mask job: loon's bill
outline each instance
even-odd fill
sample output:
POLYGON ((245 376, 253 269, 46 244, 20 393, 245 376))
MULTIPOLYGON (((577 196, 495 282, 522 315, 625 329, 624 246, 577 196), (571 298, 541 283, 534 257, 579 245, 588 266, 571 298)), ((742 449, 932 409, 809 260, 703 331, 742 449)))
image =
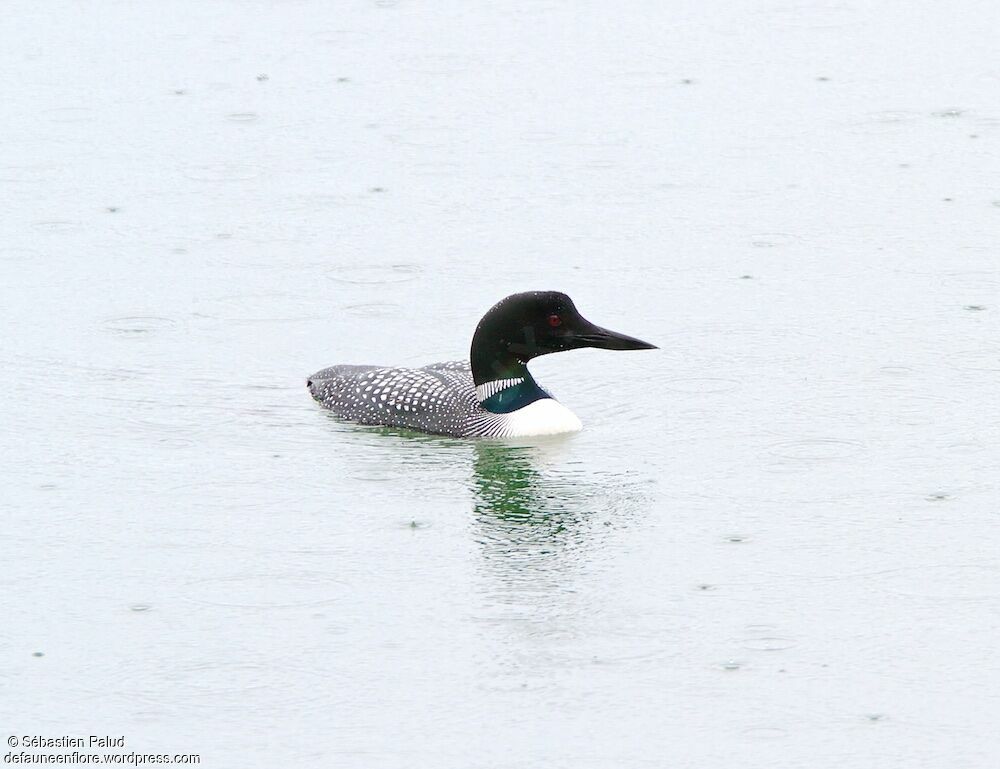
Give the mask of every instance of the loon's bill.
POLYGON ((565 433, 582 429, 580 419, 537 384, 528 370, 526 362, 541 355, 585 347, 618 350, 657 349, 653 344, 596 326, 581 316, 569 296, 558 292, 528 292, 508 296, 489 310, 479 323, 473 337, 469 362, 460 361, 434 364, 419 369, 345 365, 329 367, 312 375, 307 383, 313 398, 338 416, 360 424, 388 426, 458 437, 513 437, 565 433))

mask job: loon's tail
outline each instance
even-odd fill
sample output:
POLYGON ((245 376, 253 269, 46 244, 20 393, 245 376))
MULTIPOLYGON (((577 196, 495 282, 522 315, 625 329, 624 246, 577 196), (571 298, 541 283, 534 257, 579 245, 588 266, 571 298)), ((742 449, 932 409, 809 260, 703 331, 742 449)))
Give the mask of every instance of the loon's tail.
POLYGON ((328 396, 331 390, 330 383, 338 381, 343 382, 350 377, 380 368, 372 365, 339 365, 323 369, 311 375, 307 380, 306 385, 314 399, 322 403, 328 396))

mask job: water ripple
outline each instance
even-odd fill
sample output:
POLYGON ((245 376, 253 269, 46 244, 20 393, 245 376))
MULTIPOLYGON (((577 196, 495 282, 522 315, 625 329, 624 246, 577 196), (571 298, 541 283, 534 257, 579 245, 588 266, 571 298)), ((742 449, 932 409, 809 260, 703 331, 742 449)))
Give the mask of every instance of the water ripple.
POLYGON ((663 385, 664 389, 675 392, 694 394, 708 394, 728 392, 739 388, 741 384, 738 380, 710 377, 680 377, 666 380, 663 385))
POLYGON ((391 283, 404 283, 414 281, 421 277, 423 269, 419 264, 361 264, 341 265, 333 268, 327 272, 327 277, 331 280, 341 283, 355 285, 375 285, 391 283))
POLYGON ((783 459, 813 462, 818 461, 830 461, 846 459, 856 456, 864 450, 864 443, 830 438, 819 438, 777 442, 770 445, 765 450, 772 456, 779 457, 783 459))
POLYGON ((186 600, 206 605, 230 608, 275 609, 321 605, 335 602, 344 592, 346 585, 325 575, 305 574, 290 575, 255 574, 208 579, 187 583, 183 592, 186 600))
POLYGON ((122 316, 107 319, 101 322, 104 329, 111 333, 122 335, 144 335, 167 329, 175 325, 175 321, 169 318, 157 316, 122 316))
POLYGON ((188 178, 195 181, 214 182, 247 181, 258 177, 262 171, 261 167, 256 165, 220 162, 185 167, 182 172, 188 178))

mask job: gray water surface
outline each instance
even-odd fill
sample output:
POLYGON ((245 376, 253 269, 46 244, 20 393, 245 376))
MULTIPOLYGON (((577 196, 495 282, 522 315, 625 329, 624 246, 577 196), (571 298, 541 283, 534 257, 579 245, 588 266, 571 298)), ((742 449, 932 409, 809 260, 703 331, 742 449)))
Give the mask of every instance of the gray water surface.
POLYGON ((1000 573, 996 530, 1000 497, 1000 114, 996 3, 637 3, 624 10, 605 3, 197 2, 83 4, 11 2, 5 10, 0 192, 0 364, 4 529, 0 545, 0 724, 9 735, 123 735, 137 753, 201 753, 203 766, 384 769, 621 769, 627 767, 995 768, 1000 760, 1000 573), (303 385, 308 374, 331 363, 422 364, 465 357, 477 318, 504 294, 531 289, 565 290, 592 321, 661 345, 649 353, 576 352, 537 360, 532 370, 586 425, 578 436, 510 443, 472 442, 344 426, 316 407, 303 385))

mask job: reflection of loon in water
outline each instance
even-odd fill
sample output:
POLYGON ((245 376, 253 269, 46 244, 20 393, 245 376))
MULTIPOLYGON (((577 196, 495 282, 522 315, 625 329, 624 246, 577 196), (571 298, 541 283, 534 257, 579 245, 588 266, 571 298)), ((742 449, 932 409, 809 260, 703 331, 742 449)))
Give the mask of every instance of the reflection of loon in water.
POLYGON ((568 296, 557 292, 530 292, 509 296, 490 309, 477 326, 471 345, 470 362, 439 363, 416 369, 342 365, 324 369, 312 375, 307 384, 314 399, 339 416, 361 424, 399 427, 458 437, 507 437, 566 433, 582 428, 576 416, 537 384, 526 367, 529 360, 545 354, 586 347, 620 350, 655 349, 652 344, 593 325, 581 316, 568 296))
POLYGON ((572 585, 573 573, 600 571, 609 564, 602 544, 634 525, 647 509, 646 474, 618 463, 613 467, 604 459, 597 470, 592 463, 579 461, 578 442, 549 437, 515 441, 464 441, 392 428, 369 431, 348 431, 342 435, 349 450, 340 452, 338 474, 390 486, 384 494, 394 500, 415 499, 415 504, 403 506, 406 525, 423 529, 426 514, 464 527, 478 555, 479 588, 490 596, 491 616, 527 616, 543 605, 554 606, 572 585))
POLYGON ((569 470, 563 465, 553 472, 546 472, 542 466, 549 449, 560 451, 559 445, 517 446, 494 442, 477 442, 474 446, 475 454, 473 472, 474 509, 480 541, 493 555, 547 556, 583 544, 590 539, 588 524, 613 520, 624 525, 641 498, 631 479, 616 474, 599 482, 584 470, 569 470))
POLYGON ((475 448, 474 482, 477 499, 475 510, 477 514, 487 514, 498 521, 505 521, 513 524, 526 523, 545 517, 548 511, 543 508, 544 497, 539 497, 542 478, 532 464, 530 448, 493 443, 478 443, 475 448))

